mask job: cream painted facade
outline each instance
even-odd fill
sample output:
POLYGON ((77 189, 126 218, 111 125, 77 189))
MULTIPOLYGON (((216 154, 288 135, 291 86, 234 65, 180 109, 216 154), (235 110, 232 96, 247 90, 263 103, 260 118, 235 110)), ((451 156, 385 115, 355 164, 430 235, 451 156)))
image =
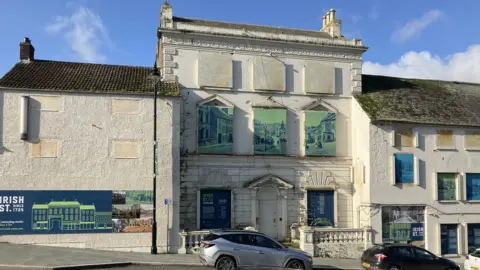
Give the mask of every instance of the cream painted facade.
POLYGON ((356 186, 362 186, 363 195, 361 200, 363 207, 360 213, 362 224, 370 224, 374 232, 374 243, 382 243, 382 206, 425 206, 424 225, 425 248, 438 255, 451 256, 466 255, 468 250, 468 226, 475 226, 480 227, 480 206, 477 201, 467 200, 467 193, 466 176, 470 173, 480 173, 480 157, 478 141, 470 134, 479 130, 457 127, 414 125, 407 126, 399 124, 371 124, 363 121, 363 130, 369 129, 367 135, 362 139, 369 142, 368 156, 367 151, 363 151, 363 157, 358 158, 362 162, 367 163, 364 180, 358 182, 356 186), (394 177, 394 161, 392 156, 396 153, 410 153, 414 155, 414 166, 413 171, 415 180, 413 184, 396 184, 394 177), (438 173, 452 173, 456 175, 455 186, 455 199, 447 201, 438 197, 438 173), (452 224, 457 236, 457 252, 442 252, 441 225, 452 224), (396 133, 407 128, 413 131, 413 145, 408 147, 400 145, 395 139, 396 133), (440 145, 439 130, 448 130, 453 132, 453 136, 446 140, 451 142, 451 146, 440 145))
MULTIPOLYGON (((308 191, 334 190, 334 223, 337 228, 357 228, 354 180, 352 121, 352 94, 361 90, 361 55, 366 49, 359 40, 349 40, 342 38, 313 37, 297 33, 285 34, 270 33, 266 30, 250 31, 223 23, 217 26, 204 26, 173 17, 171 6, 163 5, 157 58, 166 80, 177 80, 183 87, 181 121, 182 147, 180 193, 180 228, 188 231, 201 229, 201 191, 206 190, 223 190, 231 192, 230 227, 234 228, 253 227, 281 240, 289 238, 291 224, 306 225, 308 191), (221 106, 233 108, 233 153, 228 155, 198 154, 198 109, 200 105, 221 106), (287 154, 282 156, 254 155, 254 107, 283 108, 287 110, 287 154), (305 157, 304 111, 317 109, 336 113, 337 148, 335 157, 305 157)), ((337 26, 340 20, 334 20, 337 26)))
MULTIPOLYGON (((0 88, 0 190, 152 190, 153 132, 153 96, 143 95, 119 95, 54 92, 18 91, 0 88), (28 141, 20 140, 20 96, 28 96, 30 101, 28 112, 28 141)), ((167 242, 167 223, 170 227, 169 252, 177 252, 179 240, 178 232, 179 222, 179 191, 180 103, 179 98, 160 98, 158 104, 158 114, 159 167, 157 191, 158 248, 159 252, 166 252, 167 242), (163 204, 164 197, 173 200, 173 206, 167 219, 167 209, 163 204)), ((149 252, 151 245, 151 233, 103 233, 97 234, 13 235, 1 235, 0 240, 15 243, 144 252, 149 252)))

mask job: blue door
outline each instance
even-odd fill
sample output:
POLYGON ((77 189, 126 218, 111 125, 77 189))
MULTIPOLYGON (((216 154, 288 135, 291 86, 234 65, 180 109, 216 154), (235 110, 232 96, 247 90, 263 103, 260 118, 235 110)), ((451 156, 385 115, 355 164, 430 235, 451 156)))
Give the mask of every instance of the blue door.
POLYGON ((308 216, 307 221, 309 226, 319 227, 324 226, 334 226, 334 190, 324 190, 320 191, 307 191, 307 208, 308 216))
POLYGON ((201 196, 200 203, 200 229, 212 229, 231 228, 231 191, 221 190, 202 190, 200 196, 201 196))
POLYGON ((445 224, 441 225, 441 251, 442 255, 447 254, 458 254, 458 243, 457 231, 458 225, 456 224, 445 224))

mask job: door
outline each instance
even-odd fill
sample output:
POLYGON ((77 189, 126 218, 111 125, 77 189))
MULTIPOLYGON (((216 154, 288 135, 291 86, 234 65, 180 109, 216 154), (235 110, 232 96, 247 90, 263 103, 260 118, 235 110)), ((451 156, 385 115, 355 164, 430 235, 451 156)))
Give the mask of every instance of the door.
POLYGON ((231 191, 227 190, 202 190, 200 196, 200 229, 216 229, 231 228, 231 191))
POLYGON ((441 253, 442 255, 449 254, 458 254, 458 248, 457 241, 458 243, 457 231, 458 225, 456 224, 442 224, 441 227, 441 253))
POLYGON ((259 231, 275 239, 278 237, 277 226, 277 222, 278 220, 277 215, 278 211, 277 204, 278 206, 277 199, 278 190, 273 186, 267 186, 261 188, 258 192, 257 197, 258 195, 259 214, 258 212, 259 222, 259 231))

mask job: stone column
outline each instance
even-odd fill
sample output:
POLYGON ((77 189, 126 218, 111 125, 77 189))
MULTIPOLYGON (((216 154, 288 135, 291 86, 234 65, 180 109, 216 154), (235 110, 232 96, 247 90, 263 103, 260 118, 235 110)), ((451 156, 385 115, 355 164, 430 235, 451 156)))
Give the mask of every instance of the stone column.
POLYGON ((309 228, 300 228, 300 249, 306 252, 313 257, 314 255, 314 240, 313 242, 314 234, 314 230, 309 228))
POLYGON ((250 190, 251 200, 251 226, 252 226, 257 230, 258 230, 257 225, 257 221, 256 223, 257 217, 257 191, 256 189, 252 189, 250 190))

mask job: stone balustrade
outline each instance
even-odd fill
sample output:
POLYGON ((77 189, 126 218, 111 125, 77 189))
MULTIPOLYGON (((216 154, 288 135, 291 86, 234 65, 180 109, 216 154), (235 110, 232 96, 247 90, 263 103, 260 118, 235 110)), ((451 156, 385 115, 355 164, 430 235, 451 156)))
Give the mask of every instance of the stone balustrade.
POLYGON ((199 252, 200 244, 203 239, 205 235, 209 234, 209 231, 191 231, 185 232, 185 231, 180 233, 180 248, 178 253, 181 254, 195 254, 199 252))
POLYGON ((300 248, 313 256, 320 257, 343 258, 359 258, 364 249, 365 249, 372 245, 372 239, 371 230, 368 228, 361 229, 341 228, 319 228, 303 227, 299 229, 300 234, 299 238, 300 244, 300 248))

